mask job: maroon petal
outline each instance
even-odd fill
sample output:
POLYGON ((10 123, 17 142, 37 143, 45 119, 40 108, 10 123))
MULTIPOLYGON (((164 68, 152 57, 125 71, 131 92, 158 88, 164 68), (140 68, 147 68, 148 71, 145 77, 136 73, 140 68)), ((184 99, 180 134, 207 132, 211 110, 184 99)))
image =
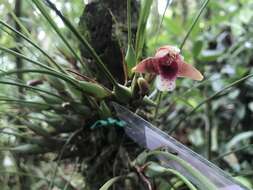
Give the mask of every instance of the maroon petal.
POLYGON ((160 59, 161 58, 154 57, 150 57, 148 58, 147 58, 142 61, 135 66, 132 70, 132 72, 145 73, 149 73, 158 74, 158 66, 160 59))
POLYGON ((180 49, 174 46, 166 45, 161 47, 157 50, 157 51, 155 56, 158 57, 162 57, 166 55, 175 55, 180 53, 180 49))
POLYGON ((203 75, 193 66, 184 62, 183 62, 179 64, 179 68, 178 75, 180 77, 185 77, 191 79, 200 81, 203 80, 203 75))

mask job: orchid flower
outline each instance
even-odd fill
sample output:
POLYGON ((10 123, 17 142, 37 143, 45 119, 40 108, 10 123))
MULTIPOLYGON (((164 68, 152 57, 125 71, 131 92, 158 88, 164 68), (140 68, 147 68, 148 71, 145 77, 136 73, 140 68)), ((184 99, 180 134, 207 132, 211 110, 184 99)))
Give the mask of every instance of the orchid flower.
POLYGON ((180 51, 177 47, 166 45, 167 46, 160 47, 157 51, 154 57, 150 57, 143 60, 135 66, 132 70, 133 72, 142 73, 147 73, 154 74, 156 75, 155 84, 156 88, 161 91, 171 91, 175 88, 176 84, 175 82, 178 76, 179 77, 184 77, 195 80, 201 81, 203 78, 202 74, 194 67, 191 65, 186 63, 184 60, 183 56, 181 56, 180 51))

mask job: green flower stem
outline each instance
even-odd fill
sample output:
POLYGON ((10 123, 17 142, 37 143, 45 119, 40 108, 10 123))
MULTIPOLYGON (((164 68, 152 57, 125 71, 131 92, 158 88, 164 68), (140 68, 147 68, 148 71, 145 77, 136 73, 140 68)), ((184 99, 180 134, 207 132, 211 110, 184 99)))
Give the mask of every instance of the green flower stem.
POLYGON ((68 73, 57 63, 42 49, 34 42, 30 39, 20 32, 18 31, 14 28, 6 23, 2 20, 0 18, 0 24, 1 24, 15 33, 21 37, 26 41, 28 42, 41 52, 41 53, 47 57, 51 64, 52 64, 60 71, 66 74, 68 73))
POLYGON ((168 152, 160 151, 152 151, 148 153, 147 152, 147 157, 152 156, 163 156, 168 159, 176 162, 180 165, 186 170, 194 177, 204 186, 206 190, 215 190, 217 189, 215 185, 205 176, 198 171, 198 170, 194 168, 188 163, 182 159, 175 155, 168 152))
POLYGON ((195 26, 199 19, 202 13, 208 4, 210 0, 205 0, 205 1, 202 6, 200 10, 197 15, 193 21, 193 22, 190 27, 186 35, 183 40, 183 41, 180 46, 179 48, 181 51, 186 41, 190 35, 195 26))
POLYGON ((158 98, 157 102, 154 116, 154 119, 155 121, 158 115, 158 110, 159 110, 162 97, 162 91, 158 91, 158 98))

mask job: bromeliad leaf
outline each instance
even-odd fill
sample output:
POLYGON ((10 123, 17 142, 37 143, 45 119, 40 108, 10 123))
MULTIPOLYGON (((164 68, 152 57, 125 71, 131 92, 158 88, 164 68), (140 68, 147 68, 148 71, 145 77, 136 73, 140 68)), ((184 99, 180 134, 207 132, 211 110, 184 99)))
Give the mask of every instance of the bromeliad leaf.
POLYGON ((131 69, 132 71, 132 69, 136 64, 136 55, 133 47, 130 43, 130 45, 128 45, 127 53, 126 54, 125 61, 127 65, 128 76, 131 76, 132 74, 131 69))
POLYGON ((80 87, 83 91, 84 92, 88 94, 97 98, 102 99, 111 95, 113 94, 107 89, 103 87, 97 83, 88 82, 84 81, 79 81, 79 85, 80 87))

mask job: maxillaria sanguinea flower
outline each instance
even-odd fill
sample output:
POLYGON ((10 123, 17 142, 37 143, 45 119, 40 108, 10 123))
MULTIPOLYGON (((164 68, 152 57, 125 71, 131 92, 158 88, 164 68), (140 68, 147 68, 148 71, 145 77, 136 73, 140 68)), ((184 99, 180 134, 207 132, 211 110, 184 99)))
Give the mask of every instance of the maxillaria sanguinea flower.
POLYGON ((157 89, 161 91, 172 91, 175 87, 175 81, 177 77, 184 77, 199 81, 203 79, 202 75, 196 68, 191 65, 186 63, 180 53, 180 50, 176 47, 167 45, 167 46, 160 47, 157 51, 154 57, 150 57, 145 59, 136 65, 132 70, 133 72, 142 73, 146 73, 155 74, 156 76, 155 84, 157 89))

